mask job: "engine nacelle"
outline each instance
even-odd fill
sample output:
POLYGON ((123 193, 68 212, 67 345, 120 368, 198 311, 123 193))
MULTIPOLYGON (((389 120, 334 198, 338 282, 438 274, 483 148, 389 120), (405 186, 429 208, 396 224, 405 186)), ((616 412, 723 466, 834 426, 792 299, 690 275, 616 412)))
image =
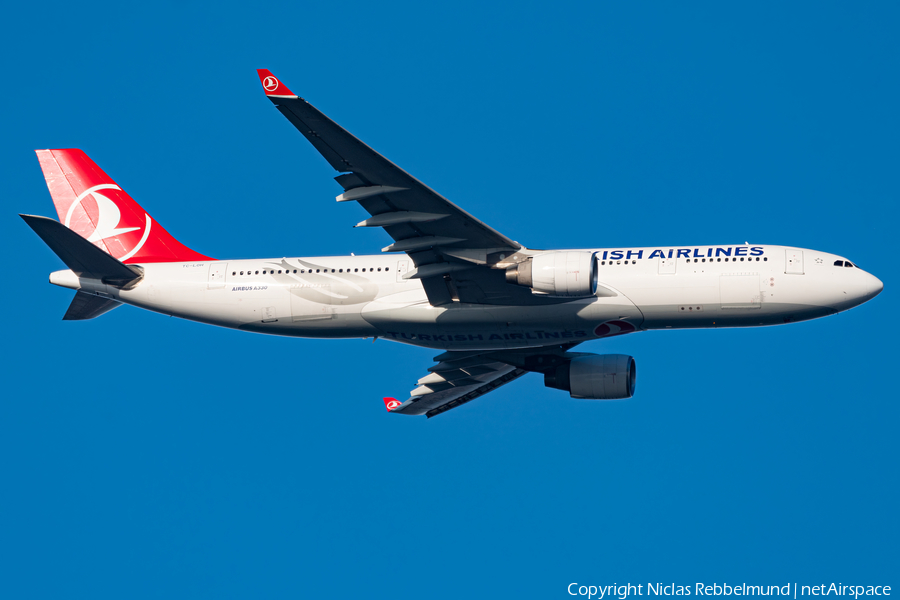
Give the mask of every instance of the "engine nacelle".
POLYGON ((597 289, 598 274, 596 261, 592 251, 559 251, 557 252, 546 252, 530 258, 506 271, 507 282, 529 287, 537 293, 563 297, 586 297, 594 295, 597 289))
POLYGON ((572 398, 607 400, 616 399, 626 399, 633 396, 636 383, 636 364, 634 358, 628 355, 611 354, 607 355, 587 355, 575 357, 570 361, 559 366, 545 374, 545 386, 570 392, 572 398))

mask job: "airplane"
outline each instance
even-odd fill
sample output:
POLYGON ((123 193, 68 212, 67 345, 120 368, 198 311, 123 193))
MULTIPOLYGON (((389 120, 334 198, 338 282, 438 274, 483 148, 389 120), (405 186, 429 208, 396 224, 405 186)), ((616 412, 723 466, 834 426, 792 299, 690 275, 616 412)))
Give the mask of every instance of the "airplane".
POLYGON ((441 351, 405 401, 383 398, 388 413, 435 416, 473 400, 530 372, 543 375, 545 386, 569 392, 572 398, 604 400, 632 398, 636 383, 636 361, 629 355, 573 352, 580 343, 649 330, 765 326, 797 322, 836 314, 871 300, 884 289, 881 281, 841 256, 809 249, 757 244, 546 250, 529 249, 475 218, 370 148, 293 92, 267 69, 257 71, 266 96, 339 174, 334 178, 342 189, 336 202, 357 202, 370 215, 355 227, 380 227, 394 240, 377 255, 215 260, 178 242, 80 149, 50 149, 36 152, 60 221, 40 216, 20 215, 69 268, 51 273, 50 283, 77 291, 63 319, 90 320, 124 304, 204 323, 258 333, 307 338, 379 338, 441 351))

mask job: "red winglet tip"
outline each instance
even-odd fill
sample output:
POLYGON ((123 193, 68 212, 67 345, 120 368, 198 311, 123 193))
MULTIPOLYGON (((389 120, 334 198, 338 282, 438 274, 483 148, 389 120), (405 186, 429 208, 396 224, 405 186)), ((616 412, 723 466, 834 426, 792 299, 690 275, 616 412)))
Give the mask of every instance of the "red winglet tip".
POLYGON ((384 400, 385 406, 387 411, 390 412, 399 407, 402 403, 395 398, 385 397, 384 400))
POLYGON ((257 71, 262 85, 267 96, 294 96, 295 94, 287 88, 287 86, 273 75, 268 69, 258 69, 257 71))

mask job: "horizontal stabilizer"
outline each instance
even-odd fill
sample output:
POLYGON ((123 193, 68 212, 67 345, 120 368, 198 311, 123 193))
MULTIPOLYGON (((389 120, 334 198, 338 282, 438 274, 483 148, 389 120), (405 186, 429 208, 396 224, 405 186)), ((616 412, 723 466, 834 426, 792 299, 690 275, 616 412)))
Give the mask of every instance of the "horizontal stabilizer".
POLYGON ((117 260, 81 236, 57 221, 46 217, 27 215, 20 215, 23 219, 77 276, 83 278, 97 279, 114 286, 123 287, 141 278, 142 274, 138 269, 130 267, 117 260))
POLYGON ((121 303, 112 299, 92 295, 79 291, 78 290, 62 320, 85 320, 95 318, 118 307, 121 303))

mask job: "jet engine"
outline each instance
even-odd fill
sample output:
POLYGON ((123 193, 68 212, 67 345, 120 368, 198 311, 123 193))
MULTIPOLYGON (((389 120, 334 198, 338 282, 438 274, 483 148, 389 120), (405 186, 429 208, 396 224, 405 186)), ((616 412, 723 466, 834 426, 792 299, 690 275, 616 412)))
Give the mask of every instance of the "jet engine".
POLYGON ((545 373, 545 386, 570 392, 571 398, 607 400, 616 399, 626 399, 633 396, 636 382, 636 364, 633 357, 619 354, 599 355, 588 354, 575 357, 545 373))
POLYGON ((531 288, 536 293, 564 297, 587 297, 595 294, 598 280, 597 263, 591 251, 559 251, 557 252, 546 252, 530 258, 506 270, 506 282, 531 288))

